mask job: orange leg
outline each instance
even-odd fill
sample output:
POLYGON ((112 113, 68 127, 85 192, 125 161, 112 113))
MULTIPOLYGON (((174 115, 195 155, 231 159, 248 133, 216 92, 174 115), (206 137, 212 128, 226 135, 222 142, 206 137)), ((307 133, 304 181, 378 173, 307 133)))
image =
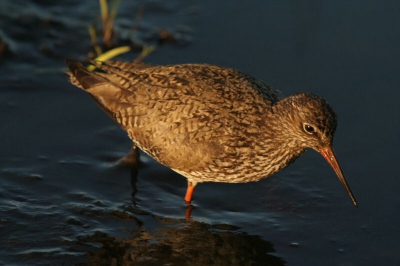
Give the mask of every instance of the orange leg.
POLYGON ((190 182, 188 182, 188 186, 185 198, 185 200, 188 204, 189 203, 191 202, 194 190, 195 185, 194 185, 190 182))

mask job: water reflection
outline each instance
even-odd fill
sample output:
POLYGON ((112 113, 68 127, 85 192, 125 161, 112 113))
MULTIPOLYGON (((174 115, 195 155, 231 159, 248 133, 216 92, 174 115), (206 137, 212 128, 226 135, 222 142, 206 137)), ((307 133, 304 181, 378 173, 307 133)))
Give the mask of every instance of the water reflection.
POLYGON ((158 217, 154 217, 164 225, 152 233, 142 226, 129 232, 131 236, 123 239, 109 236, 105 233, 99 232, 79 239, 79 244, 84 246, 100 244, 101 248, 88 252, 86 257, 90 263, 81 265, 198 265, 286 265, 285 261, 278 257, 268 254, 274 252, 273 245, 257 236, 236 232, 237 228, 227 225, 211 225, 190 220, 177 220, 158 217))
MULTIPOLYGON (((255 235, 249 235, 239 231, 238 227, 227 224, 212 225, 190 219, 186 215, 186 219, 171 219, 146 212, 138 208, 136 195, 138 191, 137 184, 138 168, 138 150, 134 149, 121 161, 121 165, 128 165, 130 169, 132 190, 132 205, 126 208, 124 213, 113 212, 109 214, 116 219, 130 221, 129 229, 123 229, 127 237, 115 237, 103 232, 97 231, 90 235, 79 237, 77 242, 79 249, 86 252, 86 257, 89 262, 80 265, 200 265, 286 265, 285 261, 278 257, 268 254, 275 251, 272 244, 255 235), (158 222, 158 226, 153 225, 158 222)), ((192 206, 188 205, 187 209, 190 213, 192 206)))

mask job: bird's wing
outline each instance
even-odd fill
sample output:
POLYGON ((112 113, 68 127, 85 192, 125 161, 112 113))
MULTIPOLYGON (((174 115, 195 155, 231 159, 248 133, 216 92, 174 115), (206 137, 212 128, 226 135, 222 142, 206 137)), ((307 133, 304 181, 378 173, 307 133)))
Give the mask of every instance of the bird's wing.
POLYGON ((253 78, 234 70, 205 65, 183 65, 155 67, 148 66, 136 68, 118 63, 103 63, 91 62, 103 72, 91 72, 85 69, 80 63, 70 61, 68 64, 75 79, 72 83, 77 83, 91 95, 101 107, 117 121, 139 147, 166 165, 176 169, 192 167, 204 167, 213 158, 217 158, 227 150, 230 142, 237 144, 232 138, 241 139, 243 145, 252 145, 246 142, 247 134, 256 133, 263 122, 262 113, 271 106, 270 93, 263 94, 263 87, 267 86, 253 78), (187 158, 187 154, 191 154, 192 158, 187 158))

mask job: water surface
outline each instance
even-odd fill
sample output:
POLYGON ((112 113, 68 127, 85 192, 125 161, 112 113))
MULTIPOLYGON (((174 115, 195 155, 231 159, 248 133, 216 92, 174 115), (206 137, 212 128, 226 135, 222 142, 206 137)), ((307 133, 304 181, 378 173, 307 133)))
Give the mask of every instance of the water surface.
MULTIPOLYGON (((0 62, 0 122, 0 265, 7 265, 121 265, 125 262, 139 265, 400 265, 399 243, 400 206, 398 168, 400 128, 398 118, 399 85, 400 3, 396 1, 174 1, 122 2, 118 21, 122 35, 126 32, 141 4, 145 4, 144 15, 135 37, 138 43, 159 45, 156 50, 145 62, 156 64, 190 63, 209 63, 240 69, 264 80, 287 95, 302 91, 309 91, 325 97, 337 112, 339 120, 334 146, 344 172, 359 203, 359 208, 354 208, 345 191, 324 159, 315 152, 309 151, 288 168, 274 176, 256 183, 240 184, 206 183, 196 187, 190 219, 184 219, 188 209, 182 200, 187 186, 184 178, 142 154, 137 169, 117 164, 118 160, 130 151, 131 143, 122 130, 102 112, 86 94, 69 84, 63 70, 65 57, 84 59, 91 45, 86 27, 98 17, 98 2, 66 1, 21 1, 2 2, 0 9, 0 36, 8 46, 0 62), (161 26, 177 36, 177 42, 158 43, 157 31, 161 26)), ((132 60, 138 53, 122 55, 121 60, 132 60)))

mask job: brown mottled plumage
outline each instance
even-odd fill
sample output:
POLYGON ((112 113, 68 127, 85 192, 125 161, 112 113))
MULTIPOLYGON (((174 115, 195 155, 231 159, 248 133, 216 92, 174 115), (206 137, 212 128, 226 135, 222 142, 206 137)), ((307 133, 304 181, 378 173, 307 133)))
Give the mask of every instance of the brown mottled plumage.
POLYGON ((321 153, 334 169, 355 205, 357 204, 337 162, 332 149, 332 142, 337 122, 335 113, 325 100, 318 96, 308 93, 300 93, 284 98, 280 92, 248 74, 232 69, 203 64, 191 64, 160 66, 122 62, 91 62, 99 71, 90 72, 77 61, 66 60, 71 71, 70 82, 89 93, 105 112, 109 115, 122 127, 137 146, 158 161, 186 177, 189 183, 186 200, 191 201, 194 186, 201 182, 221 182, 236 183, 256 181, 269 176, 284 168, 298 157, 309 147, 321 153))

